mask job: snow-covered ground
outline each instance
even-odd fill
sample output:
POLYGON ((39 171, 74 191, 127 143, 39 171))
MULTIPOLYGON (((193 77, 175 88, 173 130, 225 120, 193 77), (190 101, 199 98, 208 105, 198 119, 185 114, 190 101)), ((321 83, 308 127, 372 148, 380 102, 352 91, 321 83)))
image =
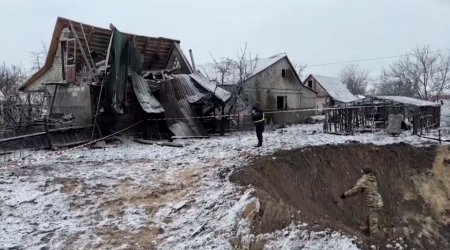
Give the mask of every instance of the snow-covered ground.
MULTIPOLYGON (((319 125, 301 125, 265 133, 263 148, 254 148, 256 138, 253 132, 237 133, 229 136, 198 140, 180 140, 176 142, 184 144, 183 148, 165 147, 154 145, 143 145, 127 140, 123 143, 107 149, 76 149, 59 156, 54 156, 44 160, 36 160, 33 164, 20 167, 4 164, 0 170, 0 248, 14 247, 28 249, 98 248, 103 249, 119 248, 146 249, 154 247, 161 249, 231 249, 230 240, 245 222, 241 215, 244 208, 252 199, 250 187, 240 187, 226 179, 226 170, 240 168, 253 156, 268 154, 280 149, 289 149, 317 145, 346 143, 350 141, 363 143, 386 144, 402 142, 420 145, 435 143, 418 137, 405 134, 393 138, 382 133, 347 136, 323 134, 319 125)), ((353 239, 337 232, 309 232, 301 225, 293 224, 287 228, 266 236, 266 249, 294 249, 302 247, 306 249, 356 249, 353 239)), ((50 154, 45 151, 40 151, 31 158, 39 159, 50 154)))

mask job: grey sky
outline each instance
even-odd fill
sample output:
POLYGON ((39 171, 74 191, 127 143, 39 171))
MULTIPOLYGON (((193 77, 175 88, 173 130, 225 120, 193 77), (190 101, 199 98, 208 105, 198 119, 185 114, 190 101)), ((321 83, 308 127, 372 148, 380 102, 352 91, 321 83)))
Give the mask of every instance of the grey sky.
MULTIPOLYGON (((299 0, 272 1, 264 0, 229 0, 225 1, 201 0, 147 0, 131 0, 123 1, 101 0, 80 0, 76 1, 54 0, 2 0, 0 15, 2 34, 0 38, 0 62, 4 61, 8 64, 22 64, 28 67, 31 63, 30 52, 41 49, 41 41, 49 44, 57 16, 65 17, 97 26, 107 27, 111 22, 121 31, 150 36, 160 36, 181 40, 181 45, 186 54, 192 48, 198 65, 212 61, 210 53, 216 58, 236 55, 236 51, 246 43, 253 54, 265 57, 285 51, 293 62, 306 63, 310 65, 403 54, 416 46, 429 45, 435 50, 450 49, 450 0, 440 0, 299 0)), ((336 76, 345 64, 310 67, 306 71, 325 75, 336 76)), ((372 76, 377 75, 383 65, 387 65, 395 59, 390 59, 363 63, 359 63, 361 67, 369 69, 372 76)))

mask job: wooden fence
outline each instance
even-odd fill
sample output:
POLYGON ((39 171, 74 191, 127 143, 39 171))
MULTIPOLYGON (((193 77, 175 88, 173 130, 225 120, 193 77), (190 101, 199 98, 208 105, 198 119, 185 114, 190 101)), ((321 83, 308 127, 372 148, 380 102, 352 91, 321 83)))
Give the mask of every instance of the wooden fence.
POLYGON ((408 121, 412 121, 413 129, 413 134, 423 133, 423 131, 427 131, 431 128, 438 128, 440 125, 440 107, 422 107, 403 105, 399 105, 395 106, 382 106, 348 107, 329 110, 325 111, 324 132, 346 135, 350 135, 356 132, 373 132, 373 131, 386 129, 389 115, 394 114, 401 114, 408 121))

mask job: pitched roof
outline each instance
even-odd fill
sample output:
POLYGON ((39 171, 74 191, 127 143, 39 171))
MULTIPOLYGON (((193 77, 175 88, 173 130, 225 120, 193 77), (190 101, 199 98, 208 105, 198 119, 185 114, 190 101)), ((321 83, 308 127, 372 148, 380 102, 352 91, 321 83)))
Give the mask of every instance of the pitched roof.
POLYGON ((333 77, 324 76, 313 74, 310 75, 315 78, 319 83, 332 98, 340 102, 344 102, 345 103, 355 101, 359 99, 359 98, 355 96, 349 91, 345 85, 339 78, 333 77))
MULTIPOLYGON (((228 72, 224 75, 224 79, 222 83, 221 76, 221 72, 217 68, 215 63, 207 63, 209 64, 200 65, 197 67, 203 75, 212 81, 219 84, 228 85, 232 85, 238 83, 239 79, 239 71, 238 66, 234 63, 231 64, 228 72)), ((287 54, 281 53, 283 54, 279 54, 266 58, 260 58, 244 61, 248 68, 255 68, 246 78, 250 78, 258 74, 269 67, 285 57, 287 58, 287 54)))
POLYGON ((404 104, 416 106, 440 106, 440 104, 438 103, 432 102, 414 98, 403 96, 374 96, 375 99, 385 100, 392 101, 404 104))
MULTIPOLYGON (((70 28, 70 24, 72 24, 81 42, 84 43, 87 39, 90 51, 95 51, 100 54, 106 54, 112 32, 112 30, 98 27, 60 17, 58 17, 55 26, 46 60, 44 66, 34 74, 18 90, 24 90, 37 79, 48 71, 52 66, 56 52, 57 52, 59 41, 64 28, 70 28)), ((124 33, 128 39, 132 41, 137 49, 144 55, 144 66, 150 67, 153 69, 164 69, 171 53, 174 48, 177 47, 180 41, 161 37, 157 38, 124 33)), ((82 59, 80 53, 79 55, 81 61, 82 59)))

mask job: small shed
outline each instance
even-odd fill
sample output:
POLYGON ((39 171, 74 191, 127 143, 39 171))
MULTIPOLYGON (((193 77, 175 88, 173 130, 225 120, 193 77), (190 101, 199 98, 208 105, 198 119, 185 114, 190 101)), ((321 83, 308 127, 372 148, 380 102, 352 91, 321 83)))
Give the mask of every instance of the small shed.
POLYGON ((397 109, 397 114, 402 114, 406 120, 410 121, 414 124, 415 134, 419 130, 427 129, 432 128, 438 128, 440 125, 440 120, 441 106, 439 103, 403 96, 372 96, 373 102, 379 105, 382 103, 386 110, 393 109, 397 109))
POLYGON ((431 128, 438 128, 440 125, 440 116, 441 108, 441 104, 403 96, 368 96, 363 100, 352 102, 350 106, 326 111, 326 117, 324 127, 325 131, 330 132, 344 134, 352 134, 356 131, 372 131, 375 129, 386 129, 388 125, 389 116, 394 115, 401 115, 405 129, 412 124, 413 130, 413 134, 418 134, 431 128))
POLYGON ((342 106, 346 106, 360 98, 352 94, 345 85, 339 78, 335 77, 323 76, 315 74, 310 74, 303 83, 310 88, 317 92, 316 104, 316 108, 320 109, 326 107, 342 106))

